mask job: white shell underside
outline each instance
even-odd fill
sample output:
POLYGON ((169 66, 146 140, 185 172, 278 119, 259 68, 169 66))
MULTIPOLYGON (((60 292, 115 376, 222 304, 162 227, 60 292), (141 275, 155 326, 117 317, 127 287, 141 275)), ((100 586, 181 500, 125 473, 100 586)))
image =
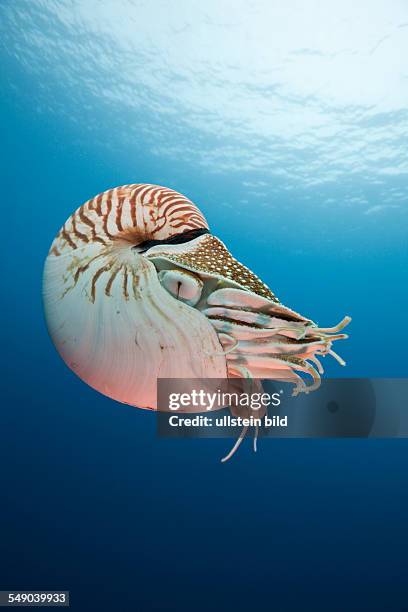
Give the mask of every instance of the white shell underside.
POLYGON ((48 255, 44 272, 44 303, 48 328, 53 341, 65 362, 87 384, 113 399, 142 408, 156 409, 157 378, 225 378, 227 374, 225 358, 216 332, 201 313, 175 299, 160 285, 154 264, 129 249, 112 249, 108 252, 98 245, 88 245, 86 254, 75 252, 61 256, 48 255), (75 273, 81 266, 86 269, 75 278, 75 273))

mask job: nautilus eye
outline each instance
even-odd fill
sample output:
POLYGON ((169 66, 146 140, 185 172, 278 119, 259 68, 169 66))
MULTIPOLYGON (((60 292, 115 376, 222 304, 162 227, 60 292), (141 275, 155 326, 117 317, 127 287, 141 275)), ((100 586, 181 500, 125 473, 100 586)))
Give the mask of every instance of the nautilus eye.
POLYGON ((159 272, 158 276, 161 283, 165 289, 177 299, 179 299, 191 306, 195 306, 198 302, 201 296, 203 285, 203 281, 198 277, 186 271, 178 270, 163 270, 159 272))
POLYGON ((295 384, 294 393, 318 388, 323 369, 318 358, 330 353, 343 365, 344 361, 331 350, 332 342, 346 337, 341 331, 349 321, 349 316, 333 328, 323 328, 282 304, 269 287, 250 270, 234 258, 220 239, 211 234, 203 214, 188 198, 168 188, 145 184, 134 184, 111 189, 92 198, 79 207, 64 224, 52 244, 44 268, 43 295, 47 324, 52 339, 65 362, 85 382, 113 399, 142 408, 156 409, 157 378, 223 378, 284 379, 295 384), (312 384, 306 384, 305 375, 312 378, 312 384))

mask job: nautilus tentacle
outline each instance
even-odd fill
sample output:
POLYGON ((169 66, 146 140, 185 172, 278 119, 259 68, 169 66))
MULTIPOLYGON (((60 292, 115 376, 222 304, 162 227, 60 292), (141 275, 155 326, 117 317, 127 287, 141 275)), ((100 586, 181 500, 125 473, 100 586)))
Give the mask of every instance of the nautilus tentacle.
MULTIPOLYGON (((296 393, 317 388, 323 371, 318 357, 330 354, 342 364, 342 360, 332 349, 333 341, 348 337, 341 331, 349 323, 349 316, 333 328, 324 328, 281 304, 270 288, 251 271, 233 257, 221 240, 209 233, 207 222, 197 207, 184 196, 170 189, 153 185, 135 184, 111 189, 89 200, 75 211, 62 227, 52 245, 45 264, 43 293, 47 323, 52 339, 67 365, 91 386, 116 400, 143 408, 156 409, 157 378, 277 378, 292 382, 296 393), (312 378, 311 384, 306 384, 307 375, 312 378)), ((225 460, 234 454, 245 434, 245 429, 225 460)))
POLYGON ((242 367, 254 378, 271 378, 284 380, 295 383, 294 394, 315 390, 320 384, 320 375, 322 367, 316 356, 332 355, 344 366, 343 361, 331 349, 332 341, 347 338, 345 334, 338 333, 349 323, 350 318, 346 317, 334 328, 320 328, 309 319, 281 304, 269 288, 249 270, 234 259, 221 241, 213 236, 206 234, 189 243, 170 246, 165 251, 159 246, 154 247, 146 254, 158 268, 172 263, 197 275, 204 282, 200 300, 196 304, 196 308, 205 315, 215 329, 224 348, 229 376, 242 376, 242 367), (309 375, 313 382, 308 385, 298 373, 309 375))
MULTIPOLYGON (((269 287, 244 266, 235 260, 220 240, 210 235, 204 235, 186 244, 168 246, 165 251, 159 246, 154 247, 146 253, 159 269, 172 263, 195 274, 204 281, 200 300, 196 301, 196 308, 205 315, 217 332, 224 351, 229 377, 248 377, 264 379, 278 379, 295 384, 293 394, 315 390, 320 386, 320 374, 324 371, 317 356, 333 355, 343 366, 344 362, 331 348, 333 341, 348 338, 345 334, 338 333, 351 321, 350 317, 346 317, 334 328, 320 328, 310 320, 280 303, 269 287), (312 382, 308 385, 302 375, 310 376, 312 382)), ((244 428, 234 447, 222 461, 230 459, 241 443, 248 429, 244 428)))

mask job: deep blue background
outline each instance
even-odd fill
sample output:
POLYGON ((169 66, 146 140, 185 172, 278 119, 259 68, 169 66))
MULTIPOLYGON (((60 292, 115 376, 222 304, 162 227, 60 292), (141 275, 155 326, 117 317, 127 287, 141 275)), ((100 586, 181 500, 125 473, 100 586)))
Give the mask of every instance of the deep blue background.
MULTIPOLYGON (((2 152, 2 305, 3 387, 0 417, 0 589, 70 589, 72 610, 323 610, 407 611, 407 591, 407 441, 398 440, 264 440, 255 456, 248 441, 228 465, 218 463, 231 441, 221 440, 157 440, 154 415, 111 401, 86 386, 63 364, 47 335, 41 305, 41 274, 50 242, 67 216, 84 200, 112 186, 132 182, 162 183, 184 192, 201 206, 213 228, 236 256, 263 277, 286 304, 324 324, 335 324, 345 313, 354 316, 349 339, 340 352, 348 360, 347 376, 406 376, 407 253, 400 222, 376 222, 347 210, 308 212, 296 204, 296 193, 277 192, 278 209, 268 223, 255 222, 255 217, 234 214, 216 204, 237 187, 227 173, 210 176, 203 166, 193 167, 185 159, 161 159, 141 146, 131 164, 121 148, 97 147, 91 133, 67 121, 32 102, 39 83, 6 52, 3 65, 1 115, 4 126, 2 152), (325 231, 332 234, 332 241, 322 240, 325 231)), ((327 372, 338 377, 340 368, 333 362, 327 372)), ((316 199, 327 195, 327 188, 313 192, 316 199)), ((378 202, 366 181, 368 198, 378 202)))

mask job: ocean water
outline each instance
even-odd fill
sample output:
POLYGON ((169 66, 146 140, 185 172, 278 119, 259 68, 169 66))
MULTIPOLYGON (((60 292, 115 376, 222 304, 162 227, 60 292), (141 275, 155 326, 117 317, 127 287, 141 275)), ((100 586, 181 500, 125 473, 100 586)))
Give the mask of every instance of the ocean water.
POLYGON ((90 389, 65 367, 47 335, 41 301, 41 273, 51 240, 73 210, 93 195, 116 185, 138 182, 166 185, 187 195, 203 210, 212 229, 238 258, 266 281, 283 303, 326 326, 335 324, 346 314, 353 316, 349 338, 338 350, 347 363, 345 371, 335 361, 325 364, 328 377, 407 377, 408 154, 408 5, 399 0, 307 2, 191 1, 2 0, 0 7, 2 154, 2 217, 3 389, 0 416, 1 497, 0 504, 0 589, 70 589, 73 610, 245 610, 256 608, 280 611, 323 610, 406 611, 407 489, 407 443, 403 440, 264 440, 255 456, 247 440, 231 463, 220 465, 230 440, 158 440, 154 414, 116 403, 90 389))

